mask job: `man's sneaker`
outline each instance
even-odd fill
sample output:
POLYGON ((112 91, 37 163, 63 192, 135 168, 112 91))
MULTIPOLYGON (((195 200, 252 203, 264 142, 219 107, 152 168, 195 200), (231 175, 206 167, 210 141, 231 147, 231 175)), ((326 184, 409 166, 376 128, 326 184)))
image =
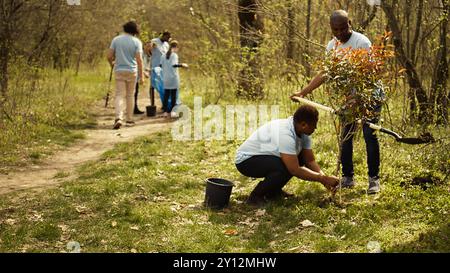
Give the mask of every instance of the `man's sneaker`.
POLYGON ((369 183, 368 194, 375 194, 379 192, 380 192, 380 181, 379 177, 369 177, 369 183))
POLYGON ((113 129, 116 130, 120 129, 122 125, 122 124, 121 120, 117 119, 116 118, 115 123, 113 129))
POLYGON ((338 189, 340 188, 338 187, 347 188, 352 188, 356 185, 355 184, 353 177, 349 177, 343 176, 341 180, 339 185, 335 188, 338 189))
POLYGON ((127 121, 126 124, 126 126, 130 127, 135 125, 137 124, 133 121, 127 121))
POLYGON ((288 198, 294 197, 295 195, 291 193, 289 193, 283 190, 280 190, 274 193, 265 195, 265 199, 270 200, 274 200, 288 198))
POLYGON ((132 112, 136 115, 144 114, 144 112, 139 110, 136 106, 134 109, 134 112, 132 112))
POLYGON ((251 206, 260 207, 267 203, 267 200, 263 197, 256 196, 251 194, 246 201, 246 204, 251 206))

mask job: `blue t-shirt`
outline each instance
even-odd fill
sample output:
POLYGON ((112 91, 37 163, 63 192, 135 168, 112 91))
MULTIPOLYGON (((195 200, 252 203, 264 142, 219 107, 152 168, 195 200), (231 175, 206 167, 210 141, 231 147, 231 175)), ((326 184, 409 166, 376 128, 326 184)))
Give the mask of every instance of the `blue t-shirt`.
POLYGON ((121 71, 132 72, 137 72, 138 70, 136 57, 135 57, 137 53, 142 54, 143 50, 142 49, 142 42, 137 38, 129 34, 123 34, 114 38, 109 49, 113 49, 115 53, 115 71, 117 72, 121 71))
POLYGON ((281 157, 281 153, 291 155, 299 155, 303 149, 312 149, 312 141, 310 136, 302 134, 300 138, 296 136, 293 118, 292 116, 286 119, 281 119, 272 121, 262 126, 247 139, 238 149, 236 154, 235 163, 239 164, 253 156, 264 155, 270 155, 278 157, 281 157))
POLYGON ((164 89, 179 89, 180 83, 180 79, 178 71, 178 68, 173 66, 180 64, 179 63, 178 55, 176 53, 172 53, 169 59, 168 60, 165 54, 161 58, 161 62, 163 81, 164 89))

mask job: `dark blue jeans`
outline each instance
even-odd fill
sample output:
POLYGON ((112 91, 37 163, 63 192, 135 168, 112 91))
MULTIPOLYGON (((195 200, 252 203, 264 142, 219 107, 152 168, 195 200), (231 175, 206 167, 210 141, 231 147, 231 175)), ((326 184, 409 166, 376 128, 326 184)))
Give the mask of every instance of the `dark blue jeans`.
MULTIPOLYGON (((375 130, 371 129, 366 123, 363 127, 363 132, 364 138, 366 145, 368 172, 369 177, 379 177, 380 161, 380 147, 377 135, 375 134, 375 130)), ((342 153, 341 157, 342 167, 343 176, 350 177, 354 177, 353 154, 353 137, 358 124, 352 123, 345 126, 342 131, 342 138, 345 139, 342 146, 342 153)), ((377 118, 369 121, 369 122, 374 123, 378 123, 378 118, 377 118)), ((381 106, 380 109, 381 112, 381 106)))
MULTIPOLYGON (((260 156, 254 156, 239 164, 236 164, 238 171, 245 176, 255 178, 264 178, 264 181, 259 182, 251 194, 251 197, 265 197, 270 199, 280 194, 283 188, 289 181, 293 177, 284 164, 281 158, 270 155, 262 155, 260 156)), ((298 157, 299 161, 299 166, 305 166, 305 161, 302 153, 300 153, 298 157)))

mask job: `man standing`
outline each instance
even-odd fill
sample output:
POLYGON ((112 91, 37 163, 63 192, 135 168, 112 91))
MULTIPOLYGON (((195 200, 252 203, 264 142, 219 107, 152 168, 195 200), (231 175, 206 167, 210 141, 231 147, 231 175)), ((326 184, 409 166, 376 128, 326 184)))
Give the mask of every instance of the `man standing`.
POLYGON ((132 118, 134 107, 134 96, 137 77, 139 76, 140 85, 144 83, 142 53, 142 42, 135 36, 139 35, 139 28, 135 21, 130 21, 123 26, 124 34, 115 37, 112 42, 107 54, 107 58, 111 66, 115 67, 116 88, 115 103, 115 113, 116 117, 113 129, 120 129, 123 124, 124 118, 124 99, 126 103, 126 125, 134 125, 135 123, 132 118))
POLYGON ((333 190, 338 185, 339 181, 337 177, 325 175, 316 161, 312 148, 311 139, 310 135, 315 131, 317 124, 319 115, 318 110, 311 106, 306 105, 300 107, 295 114, 287 119, 276 120, 272 121, 261 127, 254 133, 241 145, 237 151, 235 163, 238 170, 245 176, 256 178, 264 178, 251 193, 246 203, 253 205, 259 205, 269 200, 291 195, 281 190, 293 176, 304 180, 320 182, 329 190, 333 190))
MULTIPOLYGON (((330 18, 330 23, 331 29, 335 38, 330 41, 327 46, 327 52, 344 48, 361 49, 370 49, 372 44, 366 36, 353 30, 347 12, 342 10, 338 10, 333 12, 330 18)), ((379 171, 380 165, 380 149, 379 142, 374 130, 367 125, 363 125, 363 133, 366 145, 368 166, 369 184, 368 193, 373 194, 378 193, 380 189, 379 171)), ((350 188, 355 186, 354 178, 353 155, 353 135, 358 125, 354 122, 344 126, 341 137, 345 140, 342 147, 342 153, 341 157, 343 177, 342 180, 342 187, 350 188)), ((292 96, 304 97, 320 86, 325 82, 325 74, 321 72, 305 87, 299 92, 292 96)), ((381 113, 381 105, 376 107, 376 112, 381 113)), ((372 123, 378 123, 378 118, 369 121, 372 123)), ((381 89, 376 92, 383 92, 381 89)))
POLYGON ((161 102, 164 96, 164 89, 163 85, 160 71, 156 71, 156 69, 160 69, 161 57, 168 52, 170 47, 169 43, 168 43, 171 37, 171 32, 165 31, 160 37, 152 39, 152 43, 153 47, 151 53, 151 92, 154 93, 155 87, 160 95, 161 102))

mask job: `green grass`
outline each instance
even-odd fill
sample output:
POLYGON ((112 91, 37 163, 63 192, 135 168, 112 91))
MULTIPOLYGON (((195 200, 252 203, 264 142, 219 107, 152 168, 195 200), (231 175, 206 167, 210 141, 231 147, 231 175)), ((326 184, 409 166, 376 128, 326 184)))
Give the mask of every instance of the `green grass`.
POLYGON ((11 80, 11 95, 5 109, 9 114, 9 118, 5 117, 0 123, 1 132, 0 139, 0 172, 7 172, 17 167, 26 166, 32 163, 38 163, 61 148, 70 145, 76 141, 84 138, 84 134, 79 130, 95 127, 96 123, 94 116, 90 111, 94 102, 98 101, 105 94, 107 87, 107 72, 100 69, 100 71, 88 70, 81 71, 78 77, 74 77, 74 71, 68 70, 62 73, 50 70, 44 70, 40 72, 38 77, 25 72, 21 74, 17 81, 11 80))
MULTIPOLYGON (((400 186, 420 165, 414 162, 404 163, 412 150, 402 146, 404 150, 400 156, 391 157, 396 146, 391 140, 383 139, 383 192, 376 196, 366 196, 365 191, 364 162, 360 157, 357 166, 358 182, 357 188, 341 192, 342 203, 327 202, 328 195, 319 184, 292 179, 286 190, 296 193, 296 198, 269 203, 261 212, 242 203, 258 181, 241 176, 235 169, 232 158, 239 142, 174 142, 168 132, 141 138, 132 143, 117 145, 115 149, 104 154, 101 160, 83 166, 79 171, 79 178, 58 188, 40 194, 22 193, 9 195, 0 201, 0 251, 55 252, 66 251, 66 244, 72 241, 80 242, 83 252, 231 252, 367 252, 368 241, 378 241, 385 252, 450 252, 448 212, 450 201, 447 183, 423 190, 416 186, 400 186), (205 187, 204 180, 209 177, 220 177, 232 180, 236 183, 229 208, 219 212, 206 209, 202 206, 205 187), (304 219, 315 223, 314 227, 302 228, 301 223, 304 219), (228 230, 235 230, 235 235, 224 234, 228 230)), ((322 151, 318 155, 328 173, 334 169, 333 160, 327 161, 328 155, 322 151)), ((360 141, 357 146, 357 156, 362 157, 363 146, 360 141)), ((317 138, 326 132, 320 129, 317 138)))
MULTIPOLYGON (((100 160, 86 164, 78 169, 78 178, 53 189, 46 190, 40 193, 29 192, 11 193, 0 198, 0 252, 66 252, 68 242, 80 242, 82 252, 347 252, 368 252, 367 246, 370 241, 379 242, 383 252, 450 252, 450 204, 449 185, 445 177, 445 154, 434 154, 435 162, 423 162, 436 146, 408 146, 397 143, 390 137, 380 135, 382 150, 382 164, 381 168, 382 192, 375 196, 366 196, 367 180, 366 173, 365 146, 361 136, 357 137, 354 156, 357 186, 338 194, 334 202, 330 202, 329 195, 320 184, 292 179, 285 189, 296 194, 295 198, 273 202, 258 210, 243 203, 258 181, 240 175, 233 164, 235 152, 242 141, 195 141, 181 142, 173 141, 170 132, 160 132, 134 141, 117 145, 114 149, 103 154, 100 160), (205 178, 219 177, 235 181, 230 207, 222 211, 214 211, 204 208, 205 178), (432 174, 439 182, 425 190, 413 183, 415 176, 432 174), (304 229, 301 224, 306 219, 315 224, 304 229)), ((336 170, 336 144, 330 117, 322 114, 319 127, 313 138, 317 160, 328 174, 336 170)), ((193 95, 209 96, 208 89, 197 81, 187 81, 181 92, 186 105, 192 105, 193 95)), ((295 105, 286 104, 280 114, 286 116, 295 105)), ((221 105, 246 102, 233 100, 227 95, 221 105)), ((435 128, 438 134, 445 137, 448 133, 448 128, 435 128)), ((58 173, 57 178, 67 177, 66 173, 58 173)), ((32 153, 39 160, 41 153, 32 153)), ((286 94, 290 90, 280 90, 286 94)))

